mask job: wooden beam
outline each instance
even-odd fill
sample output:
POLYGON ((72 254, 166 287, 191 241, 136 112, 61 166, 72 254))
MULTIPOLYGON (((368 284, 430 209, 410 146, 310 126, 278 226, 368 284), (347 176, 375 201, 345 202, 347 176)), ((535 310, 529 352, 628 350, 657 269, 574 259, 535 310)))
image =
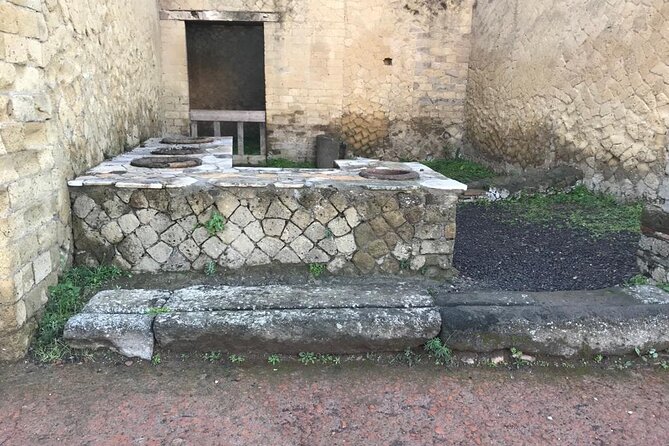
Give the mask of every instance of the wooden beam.
POLYGON ((190 128, 191 126, 191 136, 193 137, 197 137, 198 135, 198 123, 195 121, 191 121, 190 128))
POLYGON ((200 10, 160 10, 160 20, 167 20, 190 21, 212 21, 235 22, 279 22, 281 19, 281 14, 277 12, 263 12, 241 11, 200 10))
POLYGON ((190 121, 231 122, 265 122, 266 118, 266 114, 265 111, 224 110, 201 110, 195 109, 190 111, 190 121))
POLYGON ((237 140, 238 151, 238 155, 244 155, 244 122, 238 122, 237 125, 237 134, 238 142, 237 140))
POLYGON ((216 137, 220 137, 221 135, 221 124, 219 121, 215 121, 213 124, 214 130, 214 136, 216 137))

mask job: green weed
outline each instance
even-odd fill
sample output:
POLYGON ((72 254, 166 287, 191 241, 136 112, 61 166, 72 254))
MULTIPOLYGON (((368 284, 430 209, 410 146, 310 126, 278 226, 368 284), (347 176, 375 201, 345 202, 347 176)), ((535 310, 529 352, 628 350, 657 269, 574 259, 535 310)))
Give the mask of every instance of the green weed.
POLYGON ((79 267, 70 269, 61 276, 57 285, 51 286, 48 290, 49 298, 39 323, 37 333, 32 348, 35 358, 41 362, 52 362, 63 358, 71 354, 70 348, 62 341, 63 329, 68 319, 81 311, 86 303, 85 296, 88 292, 97 289, 107 282, 124 274, 121 270, 113 266, 102 266, 97 268, 79 267))
POLYGON ((524 195, 517 198, 488 204, 490 206, 499 206, 515 217, 515 221, 528 221, 586 230, 595 236, 599 236, 609 233, 626 232, 639 233, 642 204, 638 202, 632 203, 619 203, 613 196, 589 191, 585 186, 578 186, 570 191, 551 194, 524 195))
POLYGON ((287 159, 279 158, 273 158, 267 160, 264 166, 266 167, 279 168, 316 168, 315 164, 311 162, 300 162, 292 161, 287 159))
POLYGON ((218 211, 214 209, 209 219, 204 223, 200 225, 205 228, 210 236, 213 236, 220 232, 224 230, 225 226, 225 219, 218 211))
POLYGON ((464 183, 468 183, 474 181, 492 177, 496 174, 493 171, 482 165, 468 160, 459 159, 439 159, 427 161, 423 161, 422 163, 433 170, 445 176, 464 183))
POLYGON ((326 267, 324 264, 319 264, 313 263, 309 265, 309 271, 311 275, 315 278, 317 278, 321 276, 325 271, 326 267))
POLYGON ((151 363, 154 365, 157 365, 161 363, 162 361, 161 355, 158 353, 155 353, 151 359, 151 363))
POLYGON ((204 271, 205 275, 210 276, 214 275, 217 271, 217 267, 216 262, 212 261, 209 261, 206 265, 204 271))
POLYGON ((315 364, 317 359, 317 355, 312 352, 300 352, 298 355, 298 360, 304 365, 315 364))
POLYGON ((277 354, 273 354, 269 356, 268 356, 267 360, 270 365, 274 366, 278 365, 281 361, 281 359, 279 355, 277 354))
POLYGON ((428 353, 430 357, 435 359, 435 363, 438 365, 443 365, 451 362, 452 358, 452 351, 448 347, 444 345, 440 338, 433 338, 425 344, 424 348, 428 353))
POLYGON ((207 352, 203 354, 203 359, 212 363, 215 362, 220 361, 222 357, 222 353, 219 351, 210 351, 212 352, 207 352))
POLYGON ((167 307, 152 307, 147 310, 145 314, 153 316, 156 316, 162 314, 166 314, 171 312, 171 309, 167 307))
POLYGON ((231 354, 228 358, 233 364, 239 364, 244 363, 246 359, 244 356, 235 354, 231 354))
POLYGON ((646 285, 648 284, 648 279, 645 275, 638 274, 628 279, 625 283, 625 285, 629 286, 646 285))

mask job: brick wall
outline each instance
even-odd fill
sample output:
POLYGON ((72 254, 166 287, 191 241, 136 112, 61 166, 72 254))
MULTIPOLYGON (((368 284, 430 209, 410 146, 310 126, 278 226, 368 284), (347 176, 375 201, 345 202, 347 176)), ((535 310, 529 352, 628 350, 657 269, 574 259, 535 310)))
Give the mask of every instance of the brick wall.
POLYGON ((25 353, 37 317, 47 298, 47 287, 56 282, 58 274, 70 259, 71 244, 70 209, 66 180, 85 169, 159 131, 158 91, 160 87, 159 40, 156 4, 153 0, 102 2, 93 5, 77 0, 50 1, 34 0, 0 0, 0 360, 17 358, 25 353))
MULTIPOLYGON (((220 10, 228 12, 266 12, 279 14, 279 20, 264 22, 268 144, 273 155, 297 159, 311 159, 314 155, 315 136, 327 132, 342 134, 356 154, 388 158, 421 158, 443 155, 444 146, 458 146, 463 132, 464 104, 472 4, 474 0, 449 0, 445 2, 380 0, 275 0, 269 1, 239 0, 224 2, 209 0, 160 0, 162 10, 220 10)), ((178 20, 161 20, 166 111, 164 128, 167 133, 188 133, 188 93, 184 25, 178 20)))

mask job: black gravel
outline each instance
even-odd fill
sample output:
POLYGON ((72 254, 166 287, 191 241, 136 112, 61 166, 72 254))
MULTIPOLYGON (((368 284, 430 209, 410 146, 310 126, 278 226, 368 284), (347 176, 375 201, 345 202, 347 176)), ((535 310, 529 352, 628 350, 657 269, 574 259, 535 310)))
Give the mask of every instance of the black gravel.
POLYGON ((527 291, 545 291, 591 289, 598 289, 621 284, 638 272, 635 255, 640 235, 632 233, 614 233, 594 238, 588 231, 526 222, 516 223, 506 210, 494 205, 488 206, 469 203, 458 208, 454 264, 464 278, 472 279, 486 287, 504 290, 527 291))

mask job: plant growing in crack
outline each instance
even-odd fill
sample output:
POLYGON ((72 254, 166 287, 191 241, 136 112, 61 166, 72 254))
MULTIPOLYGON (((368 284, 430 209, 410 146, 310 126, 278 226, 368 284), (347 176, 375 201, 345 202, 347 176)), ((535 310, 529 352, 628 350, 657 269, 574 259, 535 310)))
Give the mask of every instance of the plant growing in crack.
POLYGON ((300 352, 298 355, 298 360, 304 365, 315 364, 317 357, 313 352, 300 352))
POLYGON ((273 354, 269 356, 268 355, 267 361, 270 365, 274 366, 278 365, 281 361, 281 359, 279 355, 277 354, 273 354))
POLYGON ((213 260, 206 263, 204 270, 205 275, 210 276, 214 275, 217 271, 217 267, 216 262, 213 261, 213 260))
POLYGON ((213 352, 208 352, 203 354, 203 359, 212 363, 218 361, 220 361, 222 357, 222 353, 219 351, 211 351, 213 352))
POLYGON ((452 359, 452 353, 451 349, 444 345, 440 338, 433 338, 426 343, 424 347, 430 357, 435 359, 435 363, 438 365, 442 365, 450 363, 452 359))
POLYGON ((204 227, 207 231, 210 236, 213 236, 220 232, 224 230, 225 226, 225 219, 218 210, 214 209, 211 214, 210 218, 206 222, 198 224, 196 227, 204 227))
POLYGON ((309 271, 311 275, 315 278, 317 278, 321 276, 325 271, 325 265, 323 264, 317 263, 313 263, 309 265, 309 271))
POLYGON ((171 309, 167 307, 151 307, 144 313, 147 315, 156 316, 162 314, 166 314, 171 312, 171 309))
POLYGON ((233 364, 239 364, 244 363, 246 359, 244 356, 235 354, 231 354, 228 358, 233 364))

